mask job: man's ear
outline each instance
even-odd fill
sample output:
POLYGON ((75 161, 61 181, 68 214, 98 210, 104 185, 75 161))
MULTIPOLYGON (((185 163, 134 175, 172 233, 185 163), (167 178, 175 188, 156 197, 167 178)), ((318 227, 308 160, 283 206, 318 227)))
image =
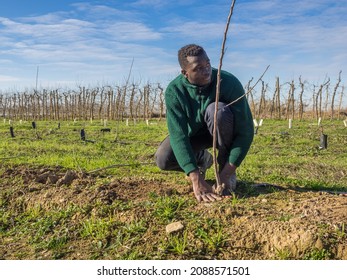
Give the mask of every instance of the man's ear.
POLYGON ((187 71, 183 69, 181 69, 181 74, 185 76, 186 78, 187 76, 187 71))

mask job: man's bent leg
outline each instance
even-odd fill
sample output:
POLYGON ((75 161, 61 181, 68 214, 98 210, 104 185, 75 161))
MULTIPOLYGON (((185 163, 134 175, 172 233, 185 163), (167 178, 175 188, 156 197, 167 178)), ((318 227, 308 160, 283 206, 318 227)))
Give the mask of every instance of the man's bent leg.
MULTIPOLYGON (((221 170, 223 169, 224 165, 228 162, 228 158, 230 153, 231 147, 233 141, 234 121, 234 116, 229 106, 222 102, 218 102, 217 123, 217 136, 218 150, 219 150, 217 159, 221 170)), ((207 107, 204 118, 209 131, 212 136, 213 134, 215 105, 216 103, 212 103, 207 107)))
POLYGON ((158 148, 155 154, 155 160, 158 167, 163 170, 182 171, 183 171, 180 167, 173 152, 170 142, 170 139, 168 135, 161 143, 158 148))
MULTIPOLYGON (((157 150, 155 154, 155 160, 158 167, 163 170, 184 171, 180 167, 177 161, 171 146, 169 136, 167 136, 161 143, 157 150)), ((208 134, 191 137, 190 142, 194 152, 197 164, 200 167, 206 167, 208 168, 205 162, 207 158, 207 153, 206 149, 210 148, 212 145, 212 137, 208 134)))
MULTIPOLYGON (((224 185, 223 195, 228 195, 235 191, 236 185, 236 177, 235 166, 230 164, 228 161, 233 140, 234 122, 234 116, 229 106, 224 103, 220 102, 218 103, 217 122, 217 130, 218 156, 217 160, 219 165, 220 175, 221 181, 224 185)), ((205 115, 205 121, 212 136, 213 134, 215 105, 216 103, 211 103, 207 108, 205 115)))

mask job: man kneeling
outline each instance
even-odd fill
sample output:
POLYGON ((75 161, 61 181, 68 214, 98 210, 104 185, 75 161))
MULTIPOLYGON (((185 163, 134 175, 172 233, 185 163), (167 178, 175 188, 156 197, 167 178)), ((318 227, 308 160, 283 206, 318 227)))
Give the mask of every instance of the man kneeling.
MULTIPOLYGON (((155 155, 157 166, 163 170, 183 171, 188 175, 192 183, 195 197, 199 201, 211 202, 222 198, 213 192, 212 188, 205 180, 205 171, 212 166, 213 161, 212 156, 207 150, 213 146, 213 134, 217 73, 217 69, 212 68, 208 56, 202 47, 191 43, 181 48, 178 53, 178 59, 181 69, 181 74, 174 79, 168 86, 165 92, 166 116, 169 134, 160 145, 155 155)), ((246 97, 242 98, 230 106, 229 104, 244 94, 243 86, 235 76, 225 71, 221 71, 220 93, 217 117, 217 143, 218 155, 217 159, 221 183, 225 185, 224 195, 232 193, 236 187, 236 170, 243 160, 248 152, 254 136, 253 119, 246 97)))

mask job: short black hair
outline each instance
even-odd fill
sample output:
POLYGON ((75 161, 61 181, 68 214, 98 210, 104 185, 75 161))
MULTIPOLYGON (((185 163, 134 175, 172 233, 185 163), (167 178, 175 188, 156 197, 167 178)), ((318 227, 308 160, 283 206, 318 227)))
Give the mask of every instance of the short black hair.
POLYGON ((183 70, 187 64, 187 57, 190 56, 197 56, 201 55, 205 53, 205 50, 201 46, 194 44, 188 44, 180 49, 178 52, 178 60, 180 65, 183 70))

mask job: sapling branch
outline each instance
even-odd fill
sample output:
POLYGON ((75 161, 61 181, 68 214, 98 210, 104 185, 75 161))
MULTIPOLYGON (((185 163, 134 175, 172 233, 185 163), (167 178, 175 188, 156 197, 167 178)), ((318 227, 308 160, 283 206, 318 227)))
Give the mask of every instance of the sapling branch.
POLYGON ((225 47, 226 40, 231 18, 232 16, 234 7, 236 0, 233 0, 231 4, 227 21, 225 28, 224 35, 222 43, 221 52, 218 70, 217 75, 216 94, 215 103, 214 119, 213 134, 213 157, 214 169, 216 180, 216 186, 218 189, 220 185, 221 187, 220 176, 219 178, 217 159, 216 153, 217 139, 217 121, 218 105, 220 92, 221 72, 223 57, 224 57, 225 47))
MULTIPOLYGON (((218 70, 217 75, 216 94, 215 103, 214 120, 213 133, 213 158, 214 170, 216 181, 215 192, 221 193, 222 189, 225 188, 221 184, 218 167, 216 151, 217 149, 217 116, 219 108, 218 107, 219 97, 220 93, 221 73, 222 63, 225 51, 225 46, 227 38, 227 35, 234 7, 236 0, 233 0, 231 4, 227 21, 225 28, 224 35, 222 43, 221 52, 218 70)), ((229 106, 235 103, 251 92, 262 78, 268 69, 269 67, 268 65, 263 73, 254 85, 250 88, 244 94, 225 106, 229 106)))
POLYGON ((260 82, 267 71, 269 69, 270 65, 267 66, 267 67, 259 78, 254 85, 250 88, 249 88, 247 92, 246 92, 242 95, 225 106, 230 106, 240 100, 251 92, 253 91, 253 90, 259 82, 260 82))

